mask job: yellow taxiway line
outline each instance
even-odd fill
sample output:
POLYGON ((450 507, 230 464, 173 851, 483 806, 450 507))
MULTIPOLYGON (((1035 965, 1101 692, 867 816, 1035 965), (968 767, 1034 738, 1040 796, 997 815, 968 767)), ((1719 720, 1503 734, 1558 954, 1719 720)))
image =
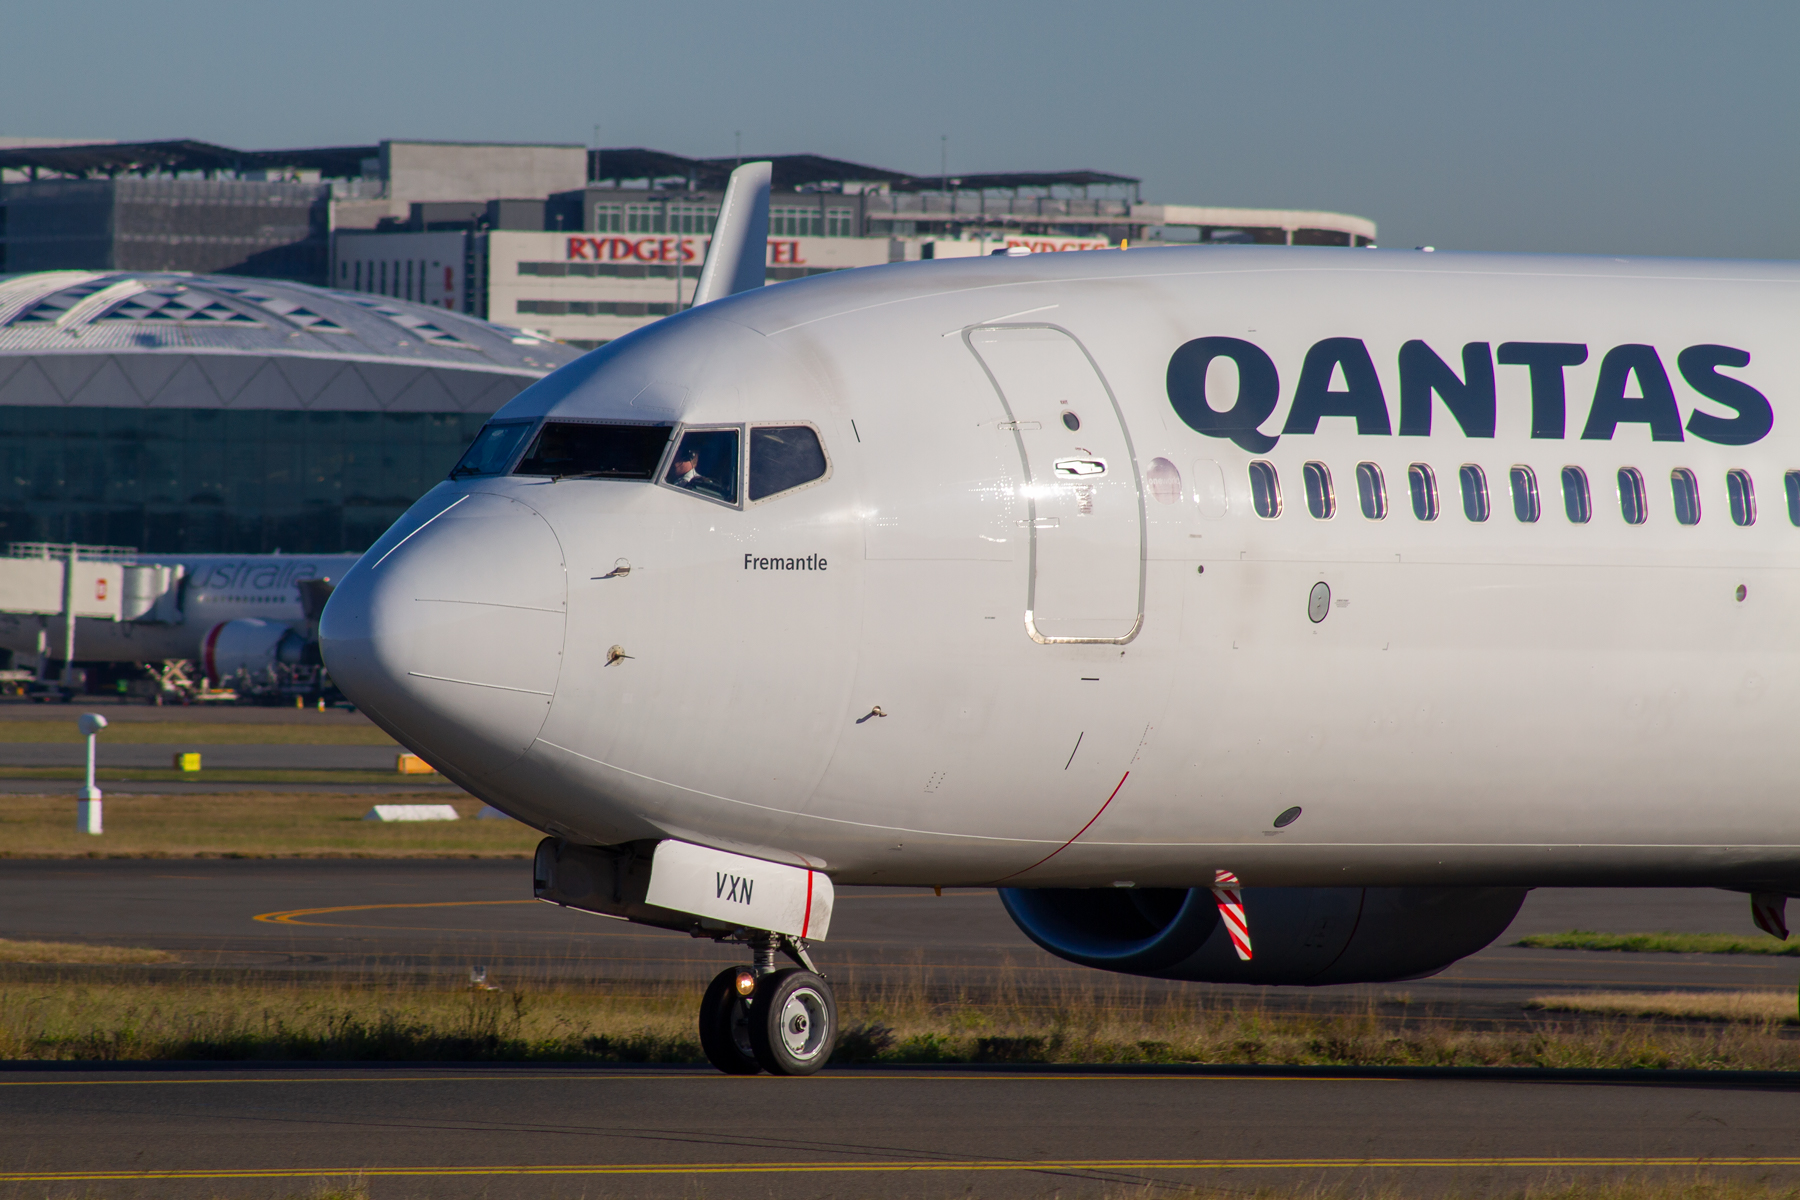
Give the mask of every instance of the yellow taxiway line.
POLYGON ((298 918, 318 915, 376 910, 537 904, 542 902, 533 900, 455 902, 394 903, 297 909, 255 915, 252 919, 258 922, 298 925, 337 926, 336 922, 305 921, 298 918))

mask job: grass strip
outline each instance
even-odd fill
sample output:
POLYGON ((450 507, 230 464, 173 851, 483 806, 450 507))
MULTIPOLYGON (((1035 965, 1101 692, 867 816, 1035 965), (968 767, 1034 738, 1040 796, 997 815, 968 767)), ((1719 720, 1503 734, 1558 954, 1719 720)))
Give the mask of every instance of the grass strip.
POLYGON ((1751 1022, 1773 1024, 1800 1024, 1795 994, 1787 992, 1589 992, 1533 997, 1526 1007, 1540 1010, 1607 1014, 1635 1017, 1658 1017, 1688 1020, 1751 1022))
MULTIPOLYGON (((1141 1185, 1108 1183, 1099 1194, 1103 1200, 1141 1200, 1150 1193, 1162 1200, 1384 1200, 1407 1200, 1426 1195, 1441 1200, 1800 1200, 1800 1185, 1768 1178, 1766 1171, 1750 1177, 1720 1173, 1677 1171, 1651 1174, 1611 1172, 1569 1180, 1565 1176, 1539 1180, 1521 1187, 1450 1182, 1447 1186, 1420 1186, 1421 1181, 1372 1180, 1359 1183, 1328 1184, 1324 1182, 1231 1188, 1159 1183, 1153 1193, 1141 1185)), ((343 1200, 360 1200, 347 1194, 343 1200)))
POLYGON ((0 939, 0 963, 49 964, 152 964, 175 961, 175 956, 163 950, 139 947, 123 947, 69 943, 25 941, 0 939))
POLYGON ((1512 944, 1521 947, 1603 951, 1671 953, 1743 954, 1783 956, 1800 956, 1800 941, 1781 941, 1767 935, 1703 934, 1668 932, 1617 934, 1580 930, 1558 933, 1529 935, 1512 944))
MULTIPOLYGON (((186 772, 165 768, 97 768, 96 782, 146 782, 157 783, 196 782, 234 784, 341 784, 346 785, 395 784, 403 779, 436 780, 442 778, 435 775, 401 776, 392 770, 340 769, 276 769, 236 768, 186 772)), ((85 779, 85 768, 46 767, 40 768, 0 767, 0 780, 39 781, 80 781, 85 779)))
MULTIPOLYGON (((133 978, 130 968, 45 976, 41 967, 32 978, 0 978, 0 1060, 445 1061, 696 1063, 703 1061, 694 1028, 700 983, 591 984, 509 981, 492 992, 404 979, 301 978, 234 982, 182 969, 133 978)), ((1741 1020, 1700 1028, 1601 1016, 1499 1029, 1468 1028, 1379 1011, 1275 1011, 1256 1001, 1199 999, 1149 991, 1128 981, 991 993, 976 999, 925 1001, 905 985, 860 986, 846 978, 838 987, 843 1030, 834 1061, 850 1063, 1184 1063, 1300 1066, 1512 1066, 1562 1068, 1800 1069, 1800 1040, 1781 1036, 1779 1020, 1741 1020)))
MULTIPOLYGON (((438 775, 402 776, 396 771, 344 768, 306 768, 284 769, 242 768, 207 769, 197 772, 186 772, 169 768, 133 768, 97 767, 97 782, 186 782, 282 784, 303 783, 347 784, 396 783, 404 779, 442 779, 438 775)), ((85 779, 85 767, 30 767, 0 766, 0 780, 79 781, 85 779)))
MULTIPOLYGON (((290 723, 256 722, 229 723, 190 721, 133 721, 116 717, 99 736, 102 743, 224 745, 252 744, 309 745, 370 745, 399 747, 384 732, 365 720, 354 725, 335 722, 309 725, 299 718, 290 723)), ((86 741, 76 728, 75 717, 82 710, 73 706, 65 719, 0 720, 0 743, 74 743, 86 741)))
POLYGON ((405 793, 401 792, 355 795, 248 791, 200 794, 111 794, 104 799, 104 834, 90 835, 76 831, 74 799, 70 796, 14 795, 0 799, 0 858, 237 856, 242 857, 385 857, 440 856, 525 857, 533 851, 543 834, 513 820, 473 820, 483 805, 462 792, 405 793), (376 822, 361 819, 375 803, 451 803, 462 819, 452 822, 376 822))
MULTIPOLYGON (((1108 1179, 1099 1181, 1098 1200, 1145 1200, 1146 1195, 1165 1200, 1407 1200, 1423 1194, 1442 1200, 1800 1200, 1800 1185, 1781 1183, 1763 1175, 1749 1179, 1720 1172, 1606 1173, 1573 1181, 1538 1181, 1522 1187, 1471 1187, 1460 1184, 1443 1187, 1404 1187, 1394 1181, 1328 1184, 1322 1181, 1293 1184, 1224 1187, 1159 1180, 1152 1185, 1108 1179)), ((279 1194, 275 1200, 370 1200, 371 1192, 365 1175, 321 1176, 306 1190, 279 1194)), ((1066 1194, 1066 1188, 1058 1187, 1037 1194, 1047 1199, 1066 1194)), ((970 1200, 980 1200, 984 1194, 973 1185, 963 1194, 970 1200)), ((223 1193, 215 1193, 213 1200, 223 1200, 223 1193)))

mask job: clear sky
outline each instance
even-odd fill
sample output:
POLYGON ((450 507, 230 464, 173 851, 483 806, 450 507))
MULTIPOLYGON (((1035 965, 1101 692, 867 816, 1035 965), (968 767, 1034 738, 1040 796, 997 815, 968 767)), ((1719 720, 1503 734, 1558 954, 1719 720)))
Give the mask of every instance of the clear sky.
POLYGON ((186 0, 182 3, 7 3, 0 60, 0 134, 141 140, 188 137, 249 149, 363 143, 389 138, 558 142, 653 147, 696 156, 732 155, 738 130, 746 154, 813 152, 932 175, 946 134, 950 173, 1088 167, 1143 177, 1146 201, 1332 209, 1376 219, 1385 246, 1800 258, 1800 2, 1627 2, 1115 3, 820 2, 532 3, 186 0))

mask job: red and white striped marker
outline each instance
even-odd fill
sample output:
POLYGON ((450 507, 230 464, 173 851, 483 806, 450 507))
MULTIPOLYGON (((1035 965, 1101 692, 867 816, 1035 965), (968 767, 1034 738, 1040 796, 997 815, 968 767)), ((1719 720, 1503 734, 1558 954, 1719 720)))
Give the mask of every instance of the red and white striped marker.
POLYGON ((1778 939, 1787 940, 1789 933, 1785 918, 1786 895, 1781 893, 1759 893, 1752 893, 1751 900, 1753 919, 1758 927, 1778 939))
POLYGON ((1233 872, 1218 869, 1215 873, 1215 883, 1211 890, 1215 896, 1219 912, 1240 961, 1250 961, 1252 957, 1252 945, 1239 889, 1240 882, 1233 872))

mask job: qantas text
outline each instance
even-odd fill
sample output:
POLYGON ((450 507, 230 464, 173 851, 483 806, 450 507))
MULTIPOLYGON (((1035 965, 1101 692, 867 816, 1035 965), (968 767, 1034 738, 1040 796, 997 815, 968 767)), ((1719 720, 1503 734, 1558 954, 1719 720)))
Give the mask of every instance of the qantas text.
MULTIPOLYGON (((1167 394, 1176 413, 1192 430, 1230 440, 1251 453, 1267 453, 1284 434, 1314 434, 1322 417, 1351 417, 1360 436, 1393 434, 1389 404, 1367 346, 1360 338, 1338 337, 1320 340, 1307 351, 1280 435, 1265 434, 1258 427, 1275 411, 1281 396, 1280 376, 1271 357, 1257 345, 1235 337, 1205 337, 1186 342, 1173 353, 1167 369, 1167 394), (1210 403, 1206 388, 1207 368, 1216 359, 1229 359, 1237 366, 1238 386, 1234 404, 1221 411, 1210 403), (1344 387, 1330 386, 1340 374, 1344 387)), ((1646 425, 1654 441, 1684 441, 1684 434, 1721 445, 1742 446, 1762 440, 1773 427, 1771 402, 1752 385, 1719 370, 1748 367, 1752 356, 1744 350, 1713 344, 1690 345, 1677 354, 1675 368, 1690 389, 1730 413, 1725 416, 1692 408, 1684 424, 1670 374, 1655 346, 1625 343, 1604 351, 1580 438, 1608 441, 1621 425, 1646 425)), ((1436 397, 1467 438, 1493 438, 1496 430, 1496 365, 1523 367, 1529 375, 1531 437, 1557 439, 1567 436, 1565 369, 1588 361, 1589 347, 1576 343, 1542 342, 1466 343, 1460 350, 1460 370, 1421 340, 1409 340, 1398 350, 1399 436, 1430 436, 1436 397)))

